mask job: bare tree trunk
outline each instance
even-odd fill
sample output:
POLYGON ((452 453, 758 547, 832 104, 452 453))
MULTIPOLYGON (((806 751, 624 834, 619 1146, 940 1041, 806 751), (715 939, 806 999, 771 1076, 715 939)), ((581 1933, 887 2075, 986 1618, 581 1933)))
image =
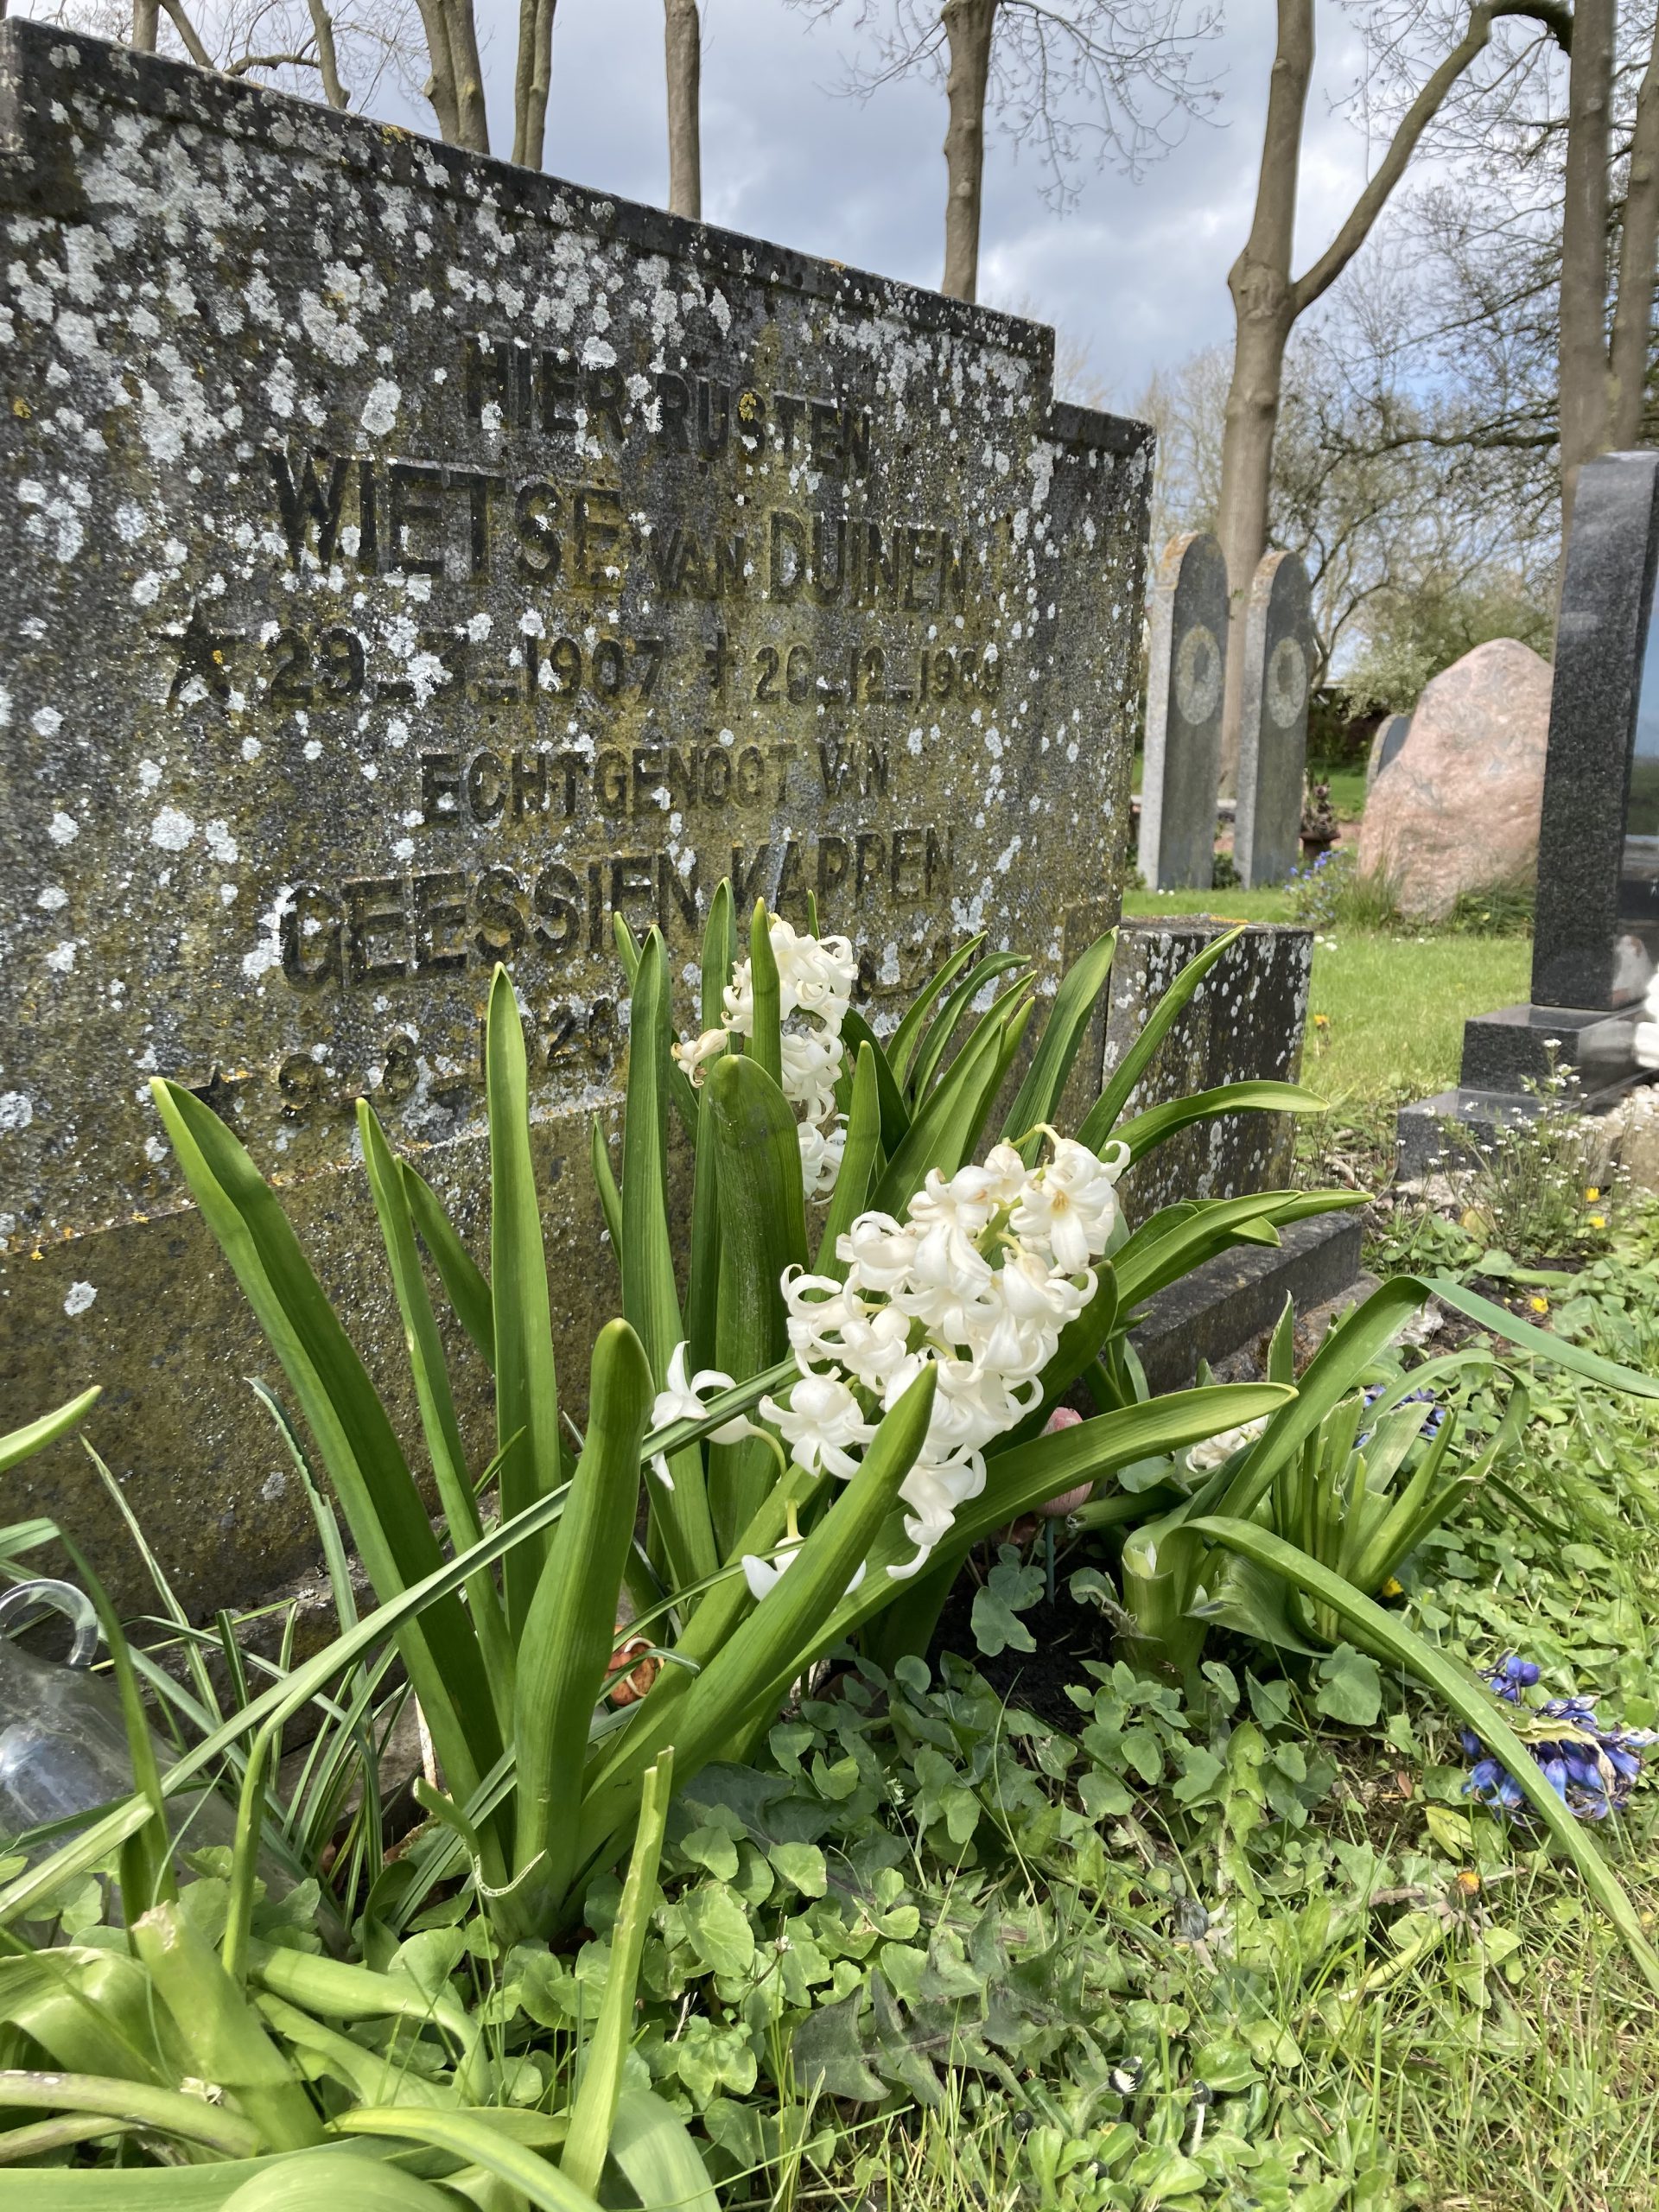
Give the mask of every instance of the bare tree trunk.
POLYGON ((189 19, 181 0, 162 0, 162 3, 177 31, 191 60, 201 69, 212 71, 216 65, 189 19))
POLYGON ((945 295, 971 302, 976 299, 982 200, 984 122, 991 54, 998 0, 946 0, 941 14, 950 54, 946 87, 949 114, 944 148, 947 166, 944 266, 941 289, 945 295))
POLYGON ((1611 392, 1606 331, 1611 108, 1617 0, 1576 0, 1572 48, 1560 307, 1559 368, 1563 535, 1570 524, 1575 483, 1583 463, 1607 448, 1611 420, 1611 392))
POLYGON ((702 220, 700 131, 701 26, 696 0, 664 0, 665 56, 671 212, 695 220, 702 220))
POLYGON ((490 149, 486 104, 472 0, 445 0, 457 101, 461 144, 472 150, 488 155, 490 149))
POLYGON ((551 48, 556 0, 521 0, 518 58, 515 81, 515 131, 512 159, 522 165, 539 169, 543 166, 546 116, 550 88, 551 48))
MULTIPOLYGON (((1296 320, 1327 290, 1363 245, 1431 120, 1490 41, 1491 23, 1499 16, 1525 16, 1545 24, 1563 45, 1572 39, 1572 21, 1557 0, 1484 0, 1471 8, 1465 34, 1431 74, 1396 128, 1382 160, 1325 251, 1299 279, 1289 276, 1304 112, 1314 53, 1313 0, 1278 0, 1278 34, 1252 229, 1227 281, 1235 302, 1236 334, 1224 437, 1218 534, 1230 573, 1230 636, 1221 753, 1222 794, 1236 794, 1243 678, 1243 617, 1256 566, 1266 549, 1273 455, 1286 350, 1296 320)), ((1580 5, 1611 7, 1615 0, 1579 0, 1580 5)))
POLYGON ((132 42, 136 50, 154 54, 156 50, 159 28, 159 0, 135 0, 132 42))
POLYGON ((430 71, 423 92, 434 111, 441 137, 447 144, 461 143, 461 126, 454 67, 450 54, 448 26, 445 16, 445 0, 416 0, 427 45, 430 71))
POLYGON ((1236 316, 1233 368, 1225 408, 1217 534, 1230 575, 1230 633, 1219 782, 1224 796, 1236 794, 1242 709, 1243 615, 1250 586, 1266 545, 1273 449, 1281 399, 1283 359, 1295 314, 1290 271, 1304 114, 1314 59, 1313 0, 1278 0, 1278 33, 1251 230, 1227 278, 1236 316))
POLYGON ((489 149, 487 118, 472 0, 416 0, 428 48, 431 72, 423 92, 432 105, 443 142, 487 154, 489 149))
POLYGON ((349 95, 340 84, 332 19, 322 0, 307 0, 317 45, 319 70, 325 97, 331 107, 341 112, 349 106, 349 95))
POLYGON ((1659 25, 1656 22, 1653 44, 1639 96, 1630 156, 1611 353, 1611 386, 1609 432, 1611 448, 1623 451, 1637 444, 1643 420, 1649 350, 1652 327, 1656 262, 1659 258, 1659 25))

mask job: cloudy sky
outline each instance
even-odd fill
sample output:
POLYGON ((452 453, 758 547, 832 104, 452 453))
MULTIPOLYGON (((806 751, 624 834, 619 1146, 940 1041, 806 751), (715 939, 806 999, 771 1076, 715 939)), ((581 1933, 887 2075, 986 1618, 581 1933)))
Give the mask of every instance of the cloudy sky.
MULTIPOLYGON (((1220 92, 1208 121, 1192 124, 1176 150, 1134 181, 1111 169, 1085 172, 1080 204, 1062 217, 1045 204, 1039 162, 993 135, 988 149, 981 292, 993 304, 1026 303, 1088 352, 1090 371, 1119 403, 1128 401, 1155 367, 1170 365, 1231 328, 1225 274, 1247 229, 1273 42, 1269 0, 1232 0, 1228 29, 1201 48, 1194 69, 1220 92)), ((926 76, 882 88, 864 102, 837 92, 858 46, 855 0, 823 23, 779 0, 706 0, 703 101, 704 213, 708 219, 925 285, 938 283, 942 259, 944 106, 942 89, 926 76)), ((547 166, 573 179, 655 203, 667 195, 661 17, 659 0, 558 0, 547 166)), ((1299 248, 1304 259, 1326 243, 1332 210, 1344 211, 1366 170, 1363 132, 1333 105, 1353 85, 1359 54, 1337 10, 1320 10, 1329 29, 1309 112, 1299 248)), ((494 143, 511 146, 510 67, 517 22, 513 0, 477 0, 489 50, 494 143)))
MULTIPOLYGON (((1194 48, 1192 79, 1216 94, 1170 153, 1135 178, 1084 159, 1077 204, 1061 215, 1045 200, 1045 171, 1031 149, 1017 153, 994 128, 988 136, 980 296, 1053 322, 1094 397, 1128 405, 1153 372, 1231 333, 1225 274, 1248 229, 1273 45, 1272 0, 1225 0, 1225 27, 1194 48)), ((843 92, 851 63, 873 57, 868 34, 857 30, 860 0, 844 0, 828 19, 783 0, 702 0, 704 214, 709 220, 927 286, 939 282, 943 250, 944 99, 941 86, 925 73, 859 99, 843 92)), ((557 0, 546 164, 556 175, 658 205, 667 190, 662 0, 557 0)), ((1297 265, 1321 251, 1363 181, 1373 150, 1348 97, 1358 79, 1361 49, 1344 9, 1319 8, 1321 45, 1305 133, 1297 265)), ((495 149, 508 151, 518 0, 477 0, 495 149)), ((14 0, 16 13, 57 14, 103 35, 118 35, 130 0, 14 0)), ((374 114, 431 133, 430 108, 386 75, 367 105, 374 114)), ((193 16, 212 40, 218 24, 246 15, 248 0, 191 0, 193 16)), ((304 15, 296 0, 276 0, 265 24, 292 12, 297 37, 304 15)), ((1219 12, 1218 0, 1183 0, 1185 20, 1219 12)), ((894 0, 875 0, 875 12, 891 21, 894 0)))

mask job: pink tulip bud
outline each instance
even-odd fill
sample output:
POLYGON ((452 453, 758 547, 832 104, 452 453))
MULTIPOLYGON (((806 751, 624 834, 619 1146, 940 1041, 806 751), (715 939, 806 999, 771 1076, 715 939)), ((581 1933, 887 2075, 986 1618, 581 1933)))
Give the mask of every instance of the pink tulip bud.
MULTIPOLYGON (((1092 1484, 1084 1484, 1048 1501, 1039 1509, 1044 1517, 1051 1519, 1064 1518, 1086 1503, 1092 1494, 1092 1484)), ((1052 1411, 1045 1425, 1043 1434, 1055 1433, 1082 1423, 1083 1416, 1071 1408, 1060 1405, 1052 1411)))

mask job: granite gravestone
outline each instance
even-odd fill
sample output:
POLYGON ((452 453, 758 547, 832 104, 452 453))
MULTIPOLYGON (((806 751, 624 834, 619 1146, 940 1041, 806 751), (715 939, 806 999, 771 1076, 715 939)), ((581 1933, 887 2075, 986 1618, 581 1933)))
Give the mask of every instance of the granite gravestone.
POLYGON ((1250 888, 1281 881, 1298 864, 1306 775, 1306 735, 1313 661, 1311 601, 1306 570, 1294 553, 1271 552, 1263 556, 1252 583, 1245 618, 1235 861, 1243 885, 1250 888))
POLYGON ((1580 476, 1561 588, 1540 829, 1531 1001, 1467 1022, 1459 1089, 1402 1109, 1398 1130, 1401 1172, 1419 1175, 1446 1153, 1448 1121, 1481 1135, 1539 1110, 1535 1089, 1558 1066, 1573 1074, 1582 1102, 1595 1106, 1616 1099, 1637 1072, 1631 1039, 1645 990, 1659 960, 1659 622, 1656 622, 1656 569, 1659 568, 1659 454, 1645 451, 1604 455, 1586 465, 1580 476))
MULTIPOLYGON (((1250 925, 1216 963, 1166 1036, 1128 1103, 1128 1115, 1239 1080, 1297 1081, 1300 1072, 1313 952, 1313 931, 1298 926, 1250 925)), ((1348 1290, 1359 1269, 1362 1236, 1357 1216, 1339 1212, 1287 1224, 1275 1246, 1230 1251, 1212 1260, 1155 1299, 1134 1332, 1135 1345, 1154 1389, 1176 1389, 1192 1382, 1199 1360, 1220 1361, 1272 1327, 1289 1297, 1301 1315, 1348 1290)), ((1246 1112, 1214 1117, 1172 1137, 1129 1171, 1118 1186, 1129 1223, 1137 1227, 1160 1208, 1195 1198, 1240 1196, 1294 1184, 1295 1123, 1286 1115, 1246 1112)), ((1222 918, 1198 916, 1168 921, 1137 919, 1121 925, 1109 995, 1103 1074, 1109 1077, 1141 1033, 1148 1014, 1185 965, 1231 925, 1222 918)))
POLYGON ((1172 540, 1160 560, 1151 600, 1149 677, 1138 847, 1139 872, 1147 888, 1209 887, 1212 880, 1228 616, 1226 565, 1217 541, 1207 533, 1187 533, 1172 540))
MULTIPOLYGON (((1252 924, 1217 962, 1169 1031, 1126 1107, 1125 1116, 1238 1081, 1295 1082, 1300 1078, 1313 944, 1311 927, 1252 924)), ((1216 1117, 1169 1139, 1124 1176, 1121 1189, 1130 1219, 1138 1222, 1161 1207, 1189 1199, 1233 1197, 1289 1185, 1294 1161, 1294 1124, 1288 1116, 1250 1112, 1216 1117)), ((1121 923, 1110 987, 1103 1067, 1108 1078, 1136 1041, 1154 1007, 1186 965, 1232 925, 1221 918, 1195 916, 1168 921, 1135 918, 1121 923)))
MULTIPOLYGON (((592 1326, 617 1295, 586 1164, 589 1116, 615 1104, 626 1018, 612 917, 662 927, 683 977, 715 882, 856 937, 868 1007, 879 1020, 947 945, 979 929, 1058 965, 1115 916, 1126 812, 1151 438, 1141 427, 1054 403, 1050 332, 56 29, 16 20, 0 28, 0 325, 7 342, 0 535, 10 584, 0 611, 0 1431, 95 1380, 107 1391, 93 1433, 190 1604, 270 1587, 310 1546, 305 1502, 242 1377, 275 1369, 162 1142, 145 1083, 165 1073, 209 1100, 270 1173, 400 1420, 409 1412, 397 1321, 355 1155, 353 1100, 365 1092, 481 1249, 486 1217, 479 1026, 494 963, 510 962, 525 1009, 562 1371, 579 1393, 592 1326)), ((61 1446, 15 1478, 14 1505, 57 1513, 131 1591, 130 1550, 79 1453, 61 1446)))

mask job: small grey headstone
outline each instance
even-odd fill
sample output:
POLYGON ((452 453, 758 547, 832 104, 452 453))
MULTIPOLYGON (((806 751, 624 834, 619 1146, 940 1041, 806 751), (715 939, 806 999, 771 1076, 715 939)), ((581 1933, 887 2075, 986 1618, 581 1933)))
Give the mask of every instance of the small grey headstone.
POLYGON ((1307 721, 1313 668, 1311 597, 1305 569, 1295 555, 1277 550, 1264 556, 1252 584, 1246 613, 1235 861, 1243 885, 1252 888, 1282 881, 1298 863, 1306 774, 1307 721))
POLYGON ((1187 533, 1171 540, 1160 563, 1149 609, 1150 660, 1138 853, 1139 871, 1147 888, 1209 887, 1212 880, 1228 614, 1226 563, 1216 539, 1209 533, 1187 533))
MULTIPOLYGON (((244 1379, 273 1364, 163 1141, 146 1079, 169 1076, 213 1105, 269 1174, 411 1445, 417 1440, 398 1319, 356 1153, 353 1099, 364 1093, 482 1252, 488 1231, 479 1025, 495 961, 510 961, 527 1020, 531 1107, 563 1381, 579 1404, 594 1328, 618 1296, 588 1163, 590 1116, 614 1116, 626 1057, 626 990, 612 920, 664 929, 683 1028, 709 895, 722 876, 803 925, 809 895, 866 957, 860 1000, 881 1025, 948 947, 977 931, 1033 953, 1051 988, 1063 953, 1115 916, 1125 837, 1150 452, 1143 427, 1054 402, 1050 331, 46 25, 0 25, 0 327, 7 334, 0 521, 0 1433, 93 1381, 106 1386, 93 1434, 191 1607, 245 1600, 293 1568, 315 1541, 302 1489, 244 1379)), ((129 1539, 80 1452, 66 1444, 24 1469, 9 1503, 71 1526, 125 1595, 143 1586, 129 1539)), ((456 1364, 470 1443, 486 1433, 490 1378, 463 1349, 456 1364)))
POLYGON ((1386 718, 1375 733, 1368 755, 1366 775, 1366 788, 1368 794, 1378 777, 1397 755, 1405 744, 1410 730, 1411 716, 1406 714, 1395 714, 1386 718))
MULTIPOLYGON (((1210 972, 1168 1033, 1126 1107, 1126 1117, 1184 1096, 1245 1080, 1296 1081, 1300 1076, 1313 951, 1312 930, 1287 925, 1251 925, 1210 972)), ((1288 1185, 1293 1179, 1294 1124, 1289 1116, 1247 1112, 1202 1122, 1164 1143, 1128 1172, 1121 1187, 1132 1227, 1164 1205, 1191 1198, 1236 1197, 1288 1185)), ((1153 1008, 1185 966, 1231 925, 1221 918, 1199 916, 1174 920, 1138 919, 1122 923, 1109 992, 1103 1073, 1109 1078, 1141 1033, 1153 1008)))

